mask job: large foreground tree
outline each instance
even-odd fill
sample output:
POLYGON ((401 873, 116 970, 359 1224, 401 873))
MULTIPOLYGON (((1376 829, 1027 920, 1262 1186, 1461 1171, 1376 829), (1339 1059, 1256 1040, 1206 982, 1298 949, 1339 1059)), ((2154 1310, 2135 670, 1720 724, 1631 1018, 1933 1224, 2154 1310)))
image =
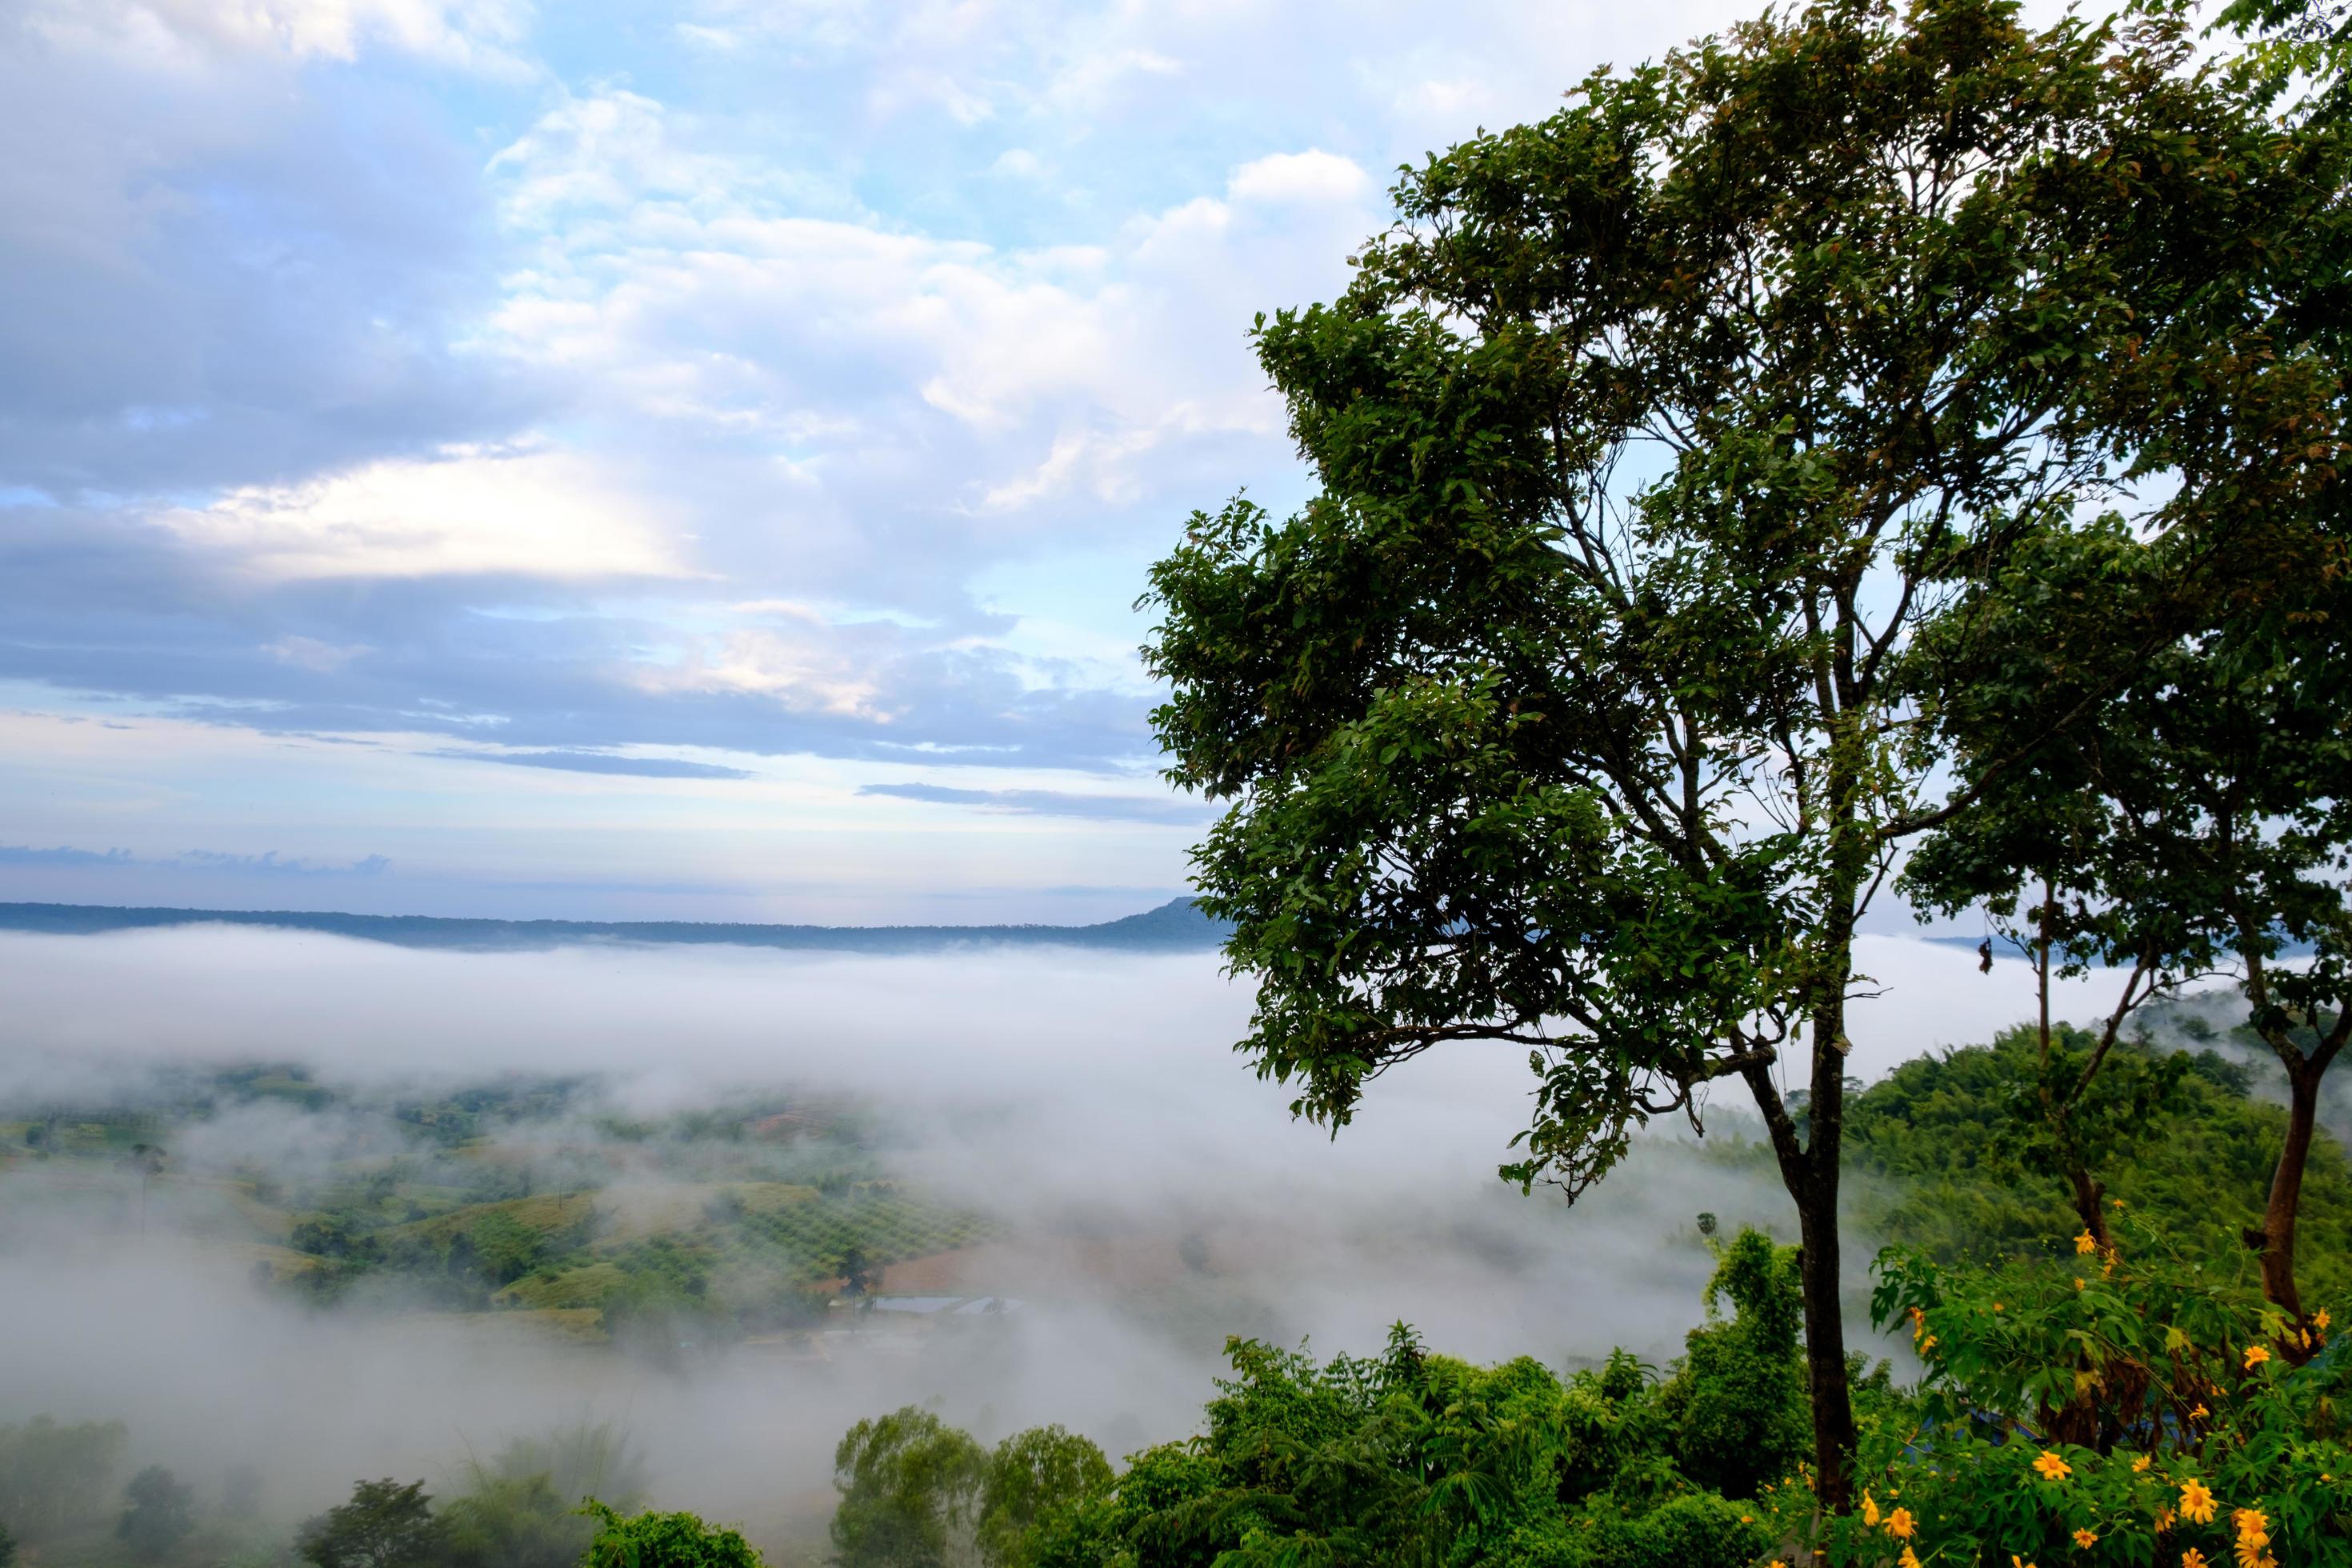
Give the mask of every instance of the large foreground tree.
POLYGON ((1995 0, 1845 1, 1754 23, 1650 67, 1591 76, 1554 119, 1462 144, 1403 179, 1399 226, 1368 245, 1341 300, 1259 321, 1258 347, 1320 492, 1284 522, 1241 500, 1202 516, 1153 575, 1150 666, 1172 689, 1154 718, 1176 782, 1232 803, 1194 858, 1203 902, 1236 926, 1228 954, 1260 987, 1248 1051, 1310 1117, 1344 1124, 1374 1076, 1445 1042, 1526 1047, 1538 1081, 1516 1179, 1580 1190, 1607 1172, 1650 1117, 1700 1114, 1713 1085, 1744 1085, 1762 1116, 1798 1216, 1815 1466, 1822 1502, 1843 1508, 1853 1442, 1836 1216, 1855 928, 1907 838, 1969 808, 1966 795, 1930 805, 1937 693, 1907 650, 2024 538, 2063 525, 2085 504, 2152 496, 2137 526, 2196 541, 2191 564, 2310 478, 2320 374, 2270 342, 2271 279, 2317 202, 2305 148, 2223 72, 2196 68, 2173 16, 2146 16, 2122 34, 2073 20, 2036 33, 1995 0))

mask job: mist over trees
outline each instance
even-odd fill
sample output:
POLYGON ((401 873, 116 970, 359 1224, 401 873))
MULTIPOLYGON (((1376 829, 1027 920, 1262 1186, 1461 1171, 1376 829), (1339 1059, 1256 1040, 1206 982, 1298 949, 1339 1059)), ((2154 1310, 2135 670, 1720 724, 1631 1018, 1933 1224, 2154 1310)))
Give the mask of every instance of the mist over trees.
POLYGON ((168 1554, 194 1527, 194 1493, 163 1466, 149 1466, 134 1477, 124 1490, 127 1505, 118 1522, 116 1534, 142 1558, 155 1559, 168 1554))
POLYGON ((0 1521, 25 1542, 35 1542, 103 1516, 113 1497, 113 1479, 128 1441, 127 1428, 119 1421, 64 1425, 43 1414, 19 1425, 0 1426, 0 1521))
MULTIPOLYGON (((2086 1099, 2083 1125, 2117 1132, 2094 1157, 2116 1197, 2114 1254, 2084 1254, 2066 1239, 2071 1190, 2040 1144, 2037 1030, 1914 1062, 1856 1093, 1851 1106, 1851 1223, 1888 1240, 1873 1320, 1910 1349, 1903 1365, 1856 1359, 1858 1510, 1824 1521, 1807 1482, 1811 1440, 1796 1249, 1706 1215, 1654 1242, 1709 1260, 1701 1322, 1662 1365, 1622 1350, 1558 1368, 1524 1355, 1480 1366, 1402 1325, 1371 1354, 1318 1355, 1244 1335, 1228 1344, 1229 1373, 1188 1438, 1175 1422, 1112 1457, 1087 1436, 1047 1424, 986 1442, 938 1411, 913 1405, 856 1422, 837 1445, 828 1556, 847 1564, 1271 1563, 1309 1557, 1385 1564, 1444 1560, 1648 1568, 1749 1568, 1811 1542, 1841 1563, 1884 1565, 1896 1542, 2035 1552, 2042 1562, 2136 1563, 2166 1500, 2192 1480, 2230 1502, 2212 1521, 2175 1521, 2158 1535, 2217 1561, 2242 1538, 2231 1510, 2253 1510, 2307 1554, 2278 1561, 2333 1563, 2351 1537, 2328 1476, 2343 1457, 2340 1367, 2249 1353, 2286 1331, 2228 1215, 2256 1205, 2290 1118, 2278 1073, 2250 1025, 2216 1026, 2242 998, 2217 992, 2141 1009, 2086 1099), (2068 1470, 2061 1480, 2028 1468, 2047 1454, 2068 1470), (2076 1529, 2115 1550, 2074 1549, 2076 1529)), ((477 1568, 603 1561, 751 1562, 754 1536, 724 1514, 683 1515, 662 1500, 695 1478, 654 1466, 613 1426, 563 1427, 430 1467, 437 1479, 364 1479, 333 1500, 299 1531, 252 1514, 287 1485, 238 1464, 210 1489, 197 1458, 168 1453, 166 1491, 187 1500, 194 1527, 175 1552, 135 1552, 121 1520, 144 1476, 122 1487, 122 1456, 152 1451, 139 1427, 42 1420, 0 1430, 0 1439, 80 1500, 82 1523, 42 1539, 86 1554, 98 1540, 121 1548, 105 1563, 405 1563, 413 1568, 477 1568)), ((2337 1301, 2352 1284, 2352 1175, 2333 1140, 2319 1141, 2311 1175, 2314 1297, 2337 1301)), ((1769 1145, 1731 1138, 1692 1152, 1725 1184, 1771 1164, 1769 1145)), ((2086 1032, 2061 1026, 2061 1048, 2080 1053, 2086 1032)))

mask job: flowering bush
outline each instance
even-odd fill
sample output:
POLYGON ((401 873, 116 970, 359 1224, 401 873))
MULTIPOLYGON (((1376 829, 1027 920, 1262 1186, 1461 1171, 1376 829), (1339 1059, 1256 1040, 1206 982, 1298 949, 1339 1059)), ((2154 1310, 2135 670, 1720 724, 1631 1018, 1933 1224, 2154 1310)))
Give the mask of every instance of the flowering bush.
POLYGON ((1912 1422, 1884 1424, 1864 1436, 1860 1471, 1869 1490, 1856 1514, 1794 1528, 1842 1565, 1997 1564, 2008 1568, 2079 1564, 2171 1568, 2352 1568, 2352 1461, 2341 1405, 2352 1363, 2319 1333, 2307 1366, 2272 1352, 2290 1326, 2245 1282, 2221 1279, 2164 1254, 2159 1237, 2142 1233, 2131 1244, 2147 1260, 2094 1248, 2059 1261, 1984 1269, 1949 1268, 1902 1250, 1882 1254, 1873 1313, 1882 1326, 1908 1324, 1925 1371, 1912 1422))

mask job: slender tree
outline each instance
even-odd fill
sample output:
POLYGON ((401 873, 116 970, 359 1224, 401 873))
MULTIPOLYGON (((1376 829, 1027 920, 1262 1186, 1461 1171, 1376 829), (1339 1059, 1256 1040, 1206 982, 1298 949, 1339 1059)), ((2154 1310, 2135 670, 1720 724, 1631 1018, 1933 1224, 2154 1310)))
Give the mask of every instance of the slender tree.
POLYGON ((1228 956, 1259 985, 1249 1052, 1262 1075, 1298 1084, 1296 1112, 1343 1125, 1379 1073, 1444 1043, 1485 1040, 1526 1047, 1538 1087, 1513 1178, 1580 1191, 1609 1171, 1649 1118, 1700 1114, 1713 1085, 1733 1079, 1753 1096, 1798 1215, 1814 1458, 1822 1502, 1843 1509, 1853 1439, 1836 1216, 1855 928, 1906 839, 1968 809, 1965 797, 1928 804, 1937 760, 1907 647, 2024 539, 2153 473, 2171 481, 2139 522, 2219 544, 2255 491, 2309 483, 2294 430, 2315 378, 2263 338, 2266 270, 2315 200, 2299 147, 2229 79, 2194 65, 2176 14, 2142 14, 2122 33, 2074 19, 2033 32, 1997 0, 1839 1, 1753 23, 1638 70, 1591 76, 1552 120, 1467 142, 1403 177, 1399 226, 1368 245, 1341 300, 1260 321, 1256 342, 1320 492, 1281 523, 1243 500, 1196 517, 1146 597, 1162 615, 1145 658, 1171 692, 1154 718, 1175 782, 1232 803, 1194 858, 1203 903, 1235 925, 1228 956))
POLYGON ((2200 762, 2164 740, 2181 648, 2162 644, 2188 614, 2172 597, 2163 552, 2112 516, 2088 528, 2053 528, 2018 544, 2002 570, 1974 584, 1965 609, 1937 623, 1908 651, 1926 688, 1941 695, 1939 740, 1972 806, 1921 839, 1897 882, 1916 907, 1950 915, 1982 909, 2000 939, 2029 956, 2034 971, 2039 1051, 2034 1116, 2092 1249, 2112 1250, 2111 1225, 2080 1118, 2129 1017, 2144 1005, 2219 968, 2233 945, 2228 876, 2211 853, 2227 842, 2227 829, 2200 809, 2200 762), (2052 1015, 2053 983, 2105 967, 2121 975, 2086 1054, 2064 1048, 2071 1031, 2052 1015))
POLYGON ((2323 495, 2307 529, 2278 533, 2298 559, 2197 574, 2185 602, 2168 546, 2112 527, 2044 540, 1984 591, 1969 614, 1985 628, 1966 700, 1945 708, 1958 773, 1976 793, 1976 807, 1928 838, 1904 874, 1914 892, 1949 910, 1980 902, 2036 928, 2043 977, 2042 1113, 2050 1121, 2077 1209, 2097 1245, 2108 1244, 2099 1187, 2069 1123, 2134 1006, 2189 974, 2231 969, 2242 980, 2252 1027, 2278 1060, 2287 1086, 2288 1120, 2261 1226, 2246 1237, 2262 1253, 2266 1295, 2298 1321, 2293 1352, 2307 1350, 2294 1268, 2296 1218, 2323 1078, 2352 1032, 2352 920, 2344 877, 2352 865, 2352 560, 2323 495), (2046 981, 2053 948, 2076 973, 2096 962, 2124 973, 2118 999, 2086 1060, 2052 1067, 2046 981), (2192 627, 2134 666, 2105 698, 2107 649, 2139 640, 2132 627, 2154 618, 2192 627), (2085 715, 2056 734, 2045 725, 2060 709, 2085 715), (2023 752, 2026 761, 1976 779, 1978 769, 2023 752))

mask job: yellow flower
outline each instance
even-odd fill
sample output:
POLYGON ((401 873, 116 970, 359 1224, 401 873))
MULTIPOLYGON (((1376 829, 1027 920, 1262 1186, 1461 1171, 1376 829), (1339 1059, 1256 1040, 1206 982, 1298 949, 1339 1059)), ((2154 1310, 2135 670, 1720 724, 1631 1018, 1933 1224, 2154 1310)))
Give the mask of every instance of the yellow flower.
POLYGON ((2004 1309, 2002 1303, 1997 1300, 1991 1303, 1991 1309, 1995 1313, 1999 1313, 2002 1312, 2004 1309))
POLYGON ((1874 1527, 1877 1526, 1880 1521, 1880 1510, 1871 1492, 1866 1489, 1861 1502, 1861 1514, 1865 1526, 1874 1527))
POLYGON ((2194 1406, 2190 1414, 2192 1419, 2206 1417, 2210 1413, 2208 1407, 2201 1402, 2194 1406))
POLYGON ((1906 1508, 1895 1508, 1887 1515, 1885 1529, 1890 1535, 1899 1540, 1907 1540, 1915 1533, 1915 1523, 1913 1516, 1906 1508))
POLYGON ((2082 1277, 2076 1277, 2074 1280, 2074 1288, 2079 1291, 2086 1289, 2086 1282, 2082 1277))
POLYGON ((1903 1548, 1898 1562, 1897 1568, 1923 1568, 1923 1565, 1909 1544, 1906 1544, 1903 1548))
POLYGON ((2015 1553, 2011 1553, 2012 1568, 2035 1568, 2035 1564, 2024 1562, 2015 1553))
POLYGON ((2208 1562, 2200 1551, 2193 1547, 2185 1551, 2181 1559, 2180 1568, 2209 1568, 2208 1562))
POLYGON ((2180 1514, 2191 1523, 2209 1523, 2213 1517, 2216 1506, 2213 1495, 2200 1480, 2191 1478, 2184 1482, 2180 1489, 2180 1514))
POLYGON ((2071 1467, 2059 1456, 2053 1452, 2045 1450, 2033 1463, 2032 1468, 2052 1481, 2063 1480, 2071 1475, 2071 1467))
POLYGON ((2075 1530, 2073 1533, 2073 1538, 2079 1548, 2087 1549, 2096 1544, 2099 1538, 2096 1532, 2085 1528, 2075 1530))
POLYGON ((2126 1201, 2120 1198, 2111 1200, 2113 1208, 2118 1212, 2122 1212, 2126 1207, 2126 1201))
POLYGON ((2331 1319, 2327 1310, 2323 1309, 2313 1314, 2312 1321, 2314 1326, 2323 1331, 2326 1330, 2330 1325, 2331 1319))
POLYGON ((1919 1353, 1924 1354, 1934 1348, 1938 1342, 1935 1335, 1929 1334, 1918 1342, 1916 1348, 1919 1353))
POLYGON ((2245 1353, 2243 1364, 2245 1370, 2250 1371, 2270 1360, 2272 1354, 2266 1347, 2257 1344, 2249 1348, 2245 1353))
POLYGON ((2152 1455, 2143 1454, 2138 1456, 2133 1460, 2132 1468, 2135 1473, 2144 1473, 2152 1466, 2152 1455))
POLYGON ((2257 1550, 2268 1542, 2266 1516, 2258 1510, 2247 1508, 2233 1510, 2232 1521, 2238 1534, 2241 1546, 2250 1544, 2257 1550))
POLYGON ((2169 1531, 2175 1521, 2174 1511, 2168 1504, 2157 1510, 2154 1519, 2154 1528, 2159 1535, 2169 1531))
POLYGON ((2074 1238, 2074 1246, 2077 1255, 2090 1255, 2098 1249, 2098 1243, 2088 1227, 2074 1238))

